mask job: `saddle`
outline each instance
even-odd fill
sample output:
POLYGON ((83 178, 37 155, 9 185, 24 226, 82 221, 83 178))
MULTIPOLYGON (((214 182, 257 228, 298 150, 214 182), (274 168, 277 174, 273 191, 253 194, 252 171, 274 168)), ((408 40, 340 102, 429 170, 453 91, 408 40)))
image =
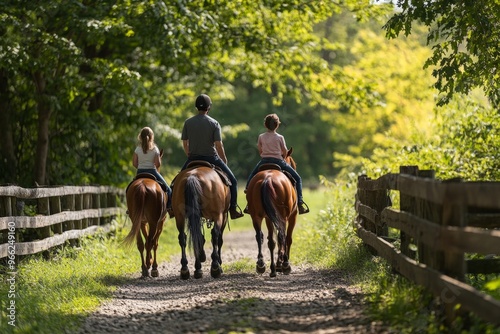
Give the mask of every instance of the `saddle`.
MULTIPOLYGON (((213 169, 220 177, 224 184, 228 187, 232 185, 231 181, 229 179, 226 174, 221 168, 203 160, 193 160, 186 166, 186 170, 194 169, 200 167, 207 167, 213 169)), ((172 187, 175 180, 176 176, 172 182, 172 187)))
POLYGON ((160 186, 165 193, 167 190, 166 185, 158 181, 156 177, 152 174, 148 173, 138 173, 134 178, 128 185, 126 189, 127 192, 128 190, 128 189, 133 182, 138 179, 145 178, 151 179, 157 181, 160 186))
POLYGON ((282 169, 278 164, 272 163, 265 163, 261 165, 260 165, 258 169, 259 173, 260 171, 269 170, 276 170, 280 171, 285 174, 292 184, 294 186, 296 185, 296 181, 288 171, 282 169))

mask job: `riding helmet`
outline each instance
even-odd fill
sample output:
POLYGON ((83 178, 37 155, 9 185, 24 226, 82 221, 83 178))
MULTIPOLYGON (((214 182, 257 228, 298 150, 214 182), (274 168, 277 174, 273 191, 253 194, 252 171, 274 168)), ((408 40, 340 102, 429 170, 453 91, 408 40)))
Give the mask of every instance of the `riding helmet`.
POLYGON ((209 108, 212 104, 212 102, 209 96, 205 94, 202 94, 197 97, 195 105, 198 110, 208 110, 209 108))

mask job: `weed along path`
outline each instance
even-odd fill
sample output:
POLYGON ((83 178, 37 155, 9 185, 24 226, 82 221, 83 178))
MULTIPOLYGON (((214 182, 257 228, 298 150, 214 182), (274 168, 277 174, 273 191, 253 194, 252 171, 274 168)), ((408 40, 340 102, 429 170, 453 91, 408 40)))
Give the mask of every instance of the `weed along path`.
MULTIPOLYGON (((220 279, 213 279, 209 273, 209 261, 203 264, 204 277, 199 279, 180 280, 180 255, 172 261, 159 265, 160 277, 152 279, 140 279, 140 271, 131 282, 118 288, 113 299, 104 304, 86 320, 79 333, 264 333, 390 333, 382 325, 371 322, 363 313, 364 308, 363 297, 357 289, 349 285, 345 273, 333 270, 319 270, 306 266, 294 266, 292 249, 292 274, 269 278, 269 268, 262 276, 255 272, 257 248, 253 231, 247 232, 226 231, 222 253, 224 273, 220 279)), ((265 259, 269 266, 269 253, 266 246, 265 259)), ((207 242, 205 249, 209 255, 212 246, 207 242)), ((192 273, 194 261, 190 259, 189 267, 192 273)))

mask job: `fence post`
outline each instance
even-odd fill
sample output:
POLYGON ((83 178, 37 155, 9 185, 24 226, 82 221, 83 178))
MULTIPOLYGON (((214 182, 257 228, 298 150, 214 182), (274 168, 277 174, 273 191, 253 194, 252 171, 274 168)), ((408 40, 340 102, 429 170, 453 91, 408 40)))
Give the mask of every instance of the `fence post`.
MULTIPOLYGON (((50 214, 56 214, 61 212, 61 203, 60 196, 49 197, 50 210, 50 214)), ((53 232, 58 234, 62 234, 63 230, 62 223, 57 223, 59 224, 53 224, 53 232)))
MULTIPOLYGON (((387 207, 392 205, 390 198, 388 194, 388 189, 386 188, 384 189, 379 189, 375 191, 374 197, 375 197, 373 209, 377 210, 378 217, 380 218, 382 211, 387 207)), ((388 237, 388 228, 387 224, 381 225, 381 219, 377 223, 376 228, 376 232, 377 236, 388 237)))
MULTIPOLYGON (((75 195, 73 194, 71 195, 67 195, 62 198, 62 210, 65 211, 71 211, 71 212, 75 211, 75 195)), ((73 220, 69 221, 63 222, 63 232, 66 231, 72 230, 75 228, 76 222, 75 220, 73 220)), ((71 246, 76 246, 78 245, 76 239, 72 239, 69 241, 71 246)))
MULTIPOLYGON (((92 201, 91 199, 92 204, 91 205, 92 209, 99 209, 100 207, 100 195, 99 193, 95 193, 93 194, 92 195, 92 201)), ((100 222, 100 218, 98 217, 96 218, 92 218, 92 225, 94 225, 99 226, 100 222)))
MULTIPOLYGON (((3 197, 5 198, 0 198, 0 216, 5 217, 9 217, 13 216, 12 211, 12 202, 11 197, 3 197)), ((7 242, 8 238, 8 232, 7 230, 3 230, 0 235, 0 243, 2 244, 7 242)), ((16 241, 19 241, 17 240, 18 236, 18 233, 16 233, 16 241)))
MULTIPOLYGON (((415 210, 416 204, 415 198, 409 195, 404 194, 400 192, 400 210, 413 214, 415 214, 415 210)), ((400 233, 401 247, 401 252, 405 255, 413 259, 416 257, 416 253, 410 249, 411 237, 407 236, 405 232, 401 231, 400 233)), ((418 176, 418 166, 400 166, 400 174, 405 174, 414 176, 418 176)))
MULTIPOLYGON (((447 189, 446 189, 443 201, 442 216, 442 226, 453 226, 462 227, 466 226, 467 212, 467 208, 463 200, 462 194, 453 193, 447 189)), ((464 282, 466 269, 465 256, 463 251, 448 250, 446 249, 443 253, 443 260, 442 267, 440 271, 449 276, 464 282)), ((448 322, 452 323, 458 314, 466 316, 463 310, 455 309, 456 302, 456 297, 455 292, 451 289, 447 289, 447 291, 443 291, 441 295, 441 301, 443 302, 446 316, 448 322)), ((449 184, 453 182, 461 182, 461 179, 453 179, 448 181, 443 182, 443 185, 449 184)))
MULTIPOLYGON (((356 195, 359 203, 367 206, 371 207, 371 202, 369 194, 369 191, 362 187, 360 187, 360 180, 371 180, 367 175, 359 175, 358 178, 357 191, 356 195)), ((357 219, 358 223, 362 226, 363 229, 376 233, 376 226, 367 220, 363 218, 358 214, 357 219)), ((373 255, 377 255, 377 251, 374 248, 367 244, 364 244, 364 247, 373 255)))
MULTIPOLYGON (((83 202, 82 209, 83 210, 91 209, 92 198, 90 193, 84 193, 82 198, 83 202)), ((86 229, 90 224, 89 225, 90 218, 85 218, 83 219, 82 220, 82 229, 86 229)))
MULTIPOLYGON (((438 224, 440 219, 439 215, 440 209, 436 204, 424 199, 417 198, 416 201, 416 212, 417 216, 431 222, 438 224)), ((419 262, 430 266, 435 268, 437 264, 435 263, 436 257, 436 252, 431 249, 423 243, 417 240, 418 254, 418 260, 419 262)), ((418 170, 418 176, 420 177, 435 180, 435 170, 418 170)))

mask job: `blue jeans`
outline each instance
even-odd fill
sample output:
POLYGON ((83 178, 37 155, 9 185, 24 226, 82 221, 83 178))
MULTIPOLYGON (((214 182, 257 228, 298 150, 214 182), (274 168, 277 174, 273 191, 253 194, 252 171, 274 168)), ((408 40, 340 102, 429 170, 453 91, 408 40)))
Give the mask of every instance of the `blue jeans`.
POLYGON ((171 203, 172 191, 168 184, 161 174, 156 170, 158 169, 137 169, 137 174, 143 173, 147 173, 151 174, 155 176, 158 182, 164 184, 166 187, 166 192, 168 196, 167 207, 171 207, 171 203))
POLYGON ((216 166, 221 168, 223 172, 227 175, 231 183, 230 190, 231 199, 230 200, 230 208, 237 207, 237 182, 236 178, 232 172, 226 164, 217 156, 209 156, 193 155, 188 158, 180 170, 184 170, 189 163, 196 160, 201 160, 206 161, 216 166))
POLYGON ((296 186, 298 201, 299 203, 303 202, 302 189, 302 181, 299 175, 293 167, 292 167, 282 159, 270 158, 262 158, 257 164, 254 169, 249 176, 247 181, 246 188, 248 188, 250 181, 258 172, 259 167, 264 164, 269 163, 273 163, 279 165, 282 170, 289 172, 296 182, 296 186))

